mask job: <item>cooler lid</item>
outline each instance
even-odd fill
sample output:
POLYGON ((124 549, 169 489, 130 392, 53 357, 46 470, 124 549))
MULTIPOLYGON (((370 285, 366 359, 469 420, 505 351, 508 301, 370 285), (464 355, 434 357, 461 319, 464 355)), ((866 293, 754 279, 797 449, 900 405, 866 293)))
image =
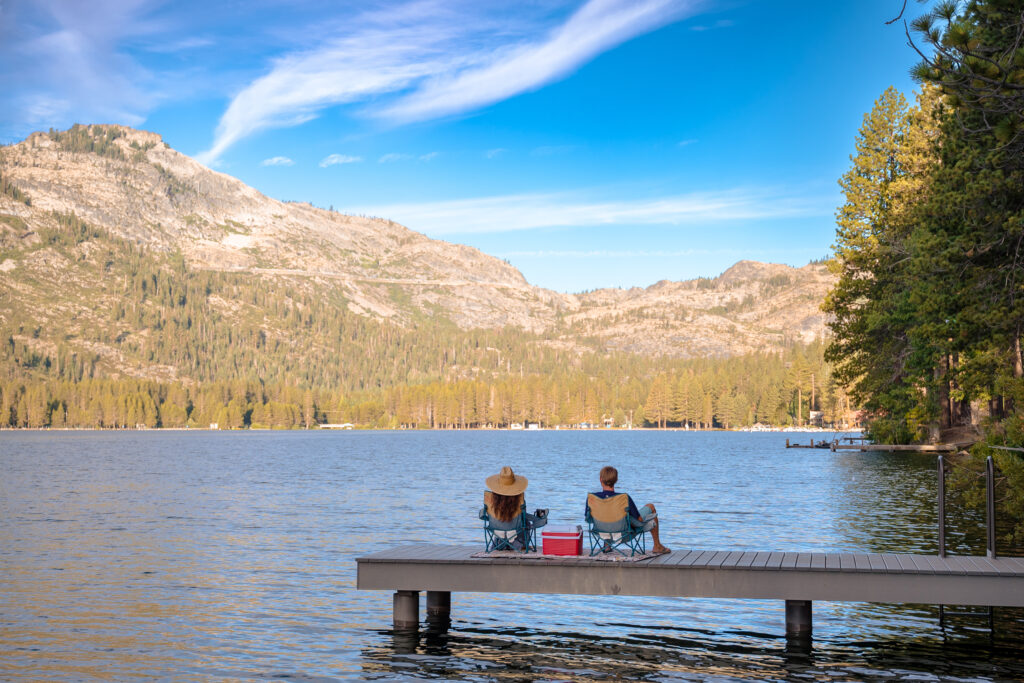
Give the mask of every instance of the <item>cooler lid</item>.
POLYGON ((551 525, 549 524, 542 528, 542 536, 546 536, 550 537, 555 536, 579 536, 582 532, 582 527, 579 525, 551 525))

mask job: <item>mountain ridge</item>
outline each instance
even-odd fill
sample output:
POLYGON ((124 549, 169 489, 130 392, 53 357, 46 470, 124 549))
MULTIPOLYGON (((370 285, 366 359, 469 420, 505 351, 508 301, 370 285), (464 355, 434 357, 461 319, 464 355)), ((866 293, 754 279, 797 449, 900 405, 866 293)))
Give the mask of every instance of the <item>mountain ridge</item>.
MULTIPOLYGON (((646 288, 607 288, 570 295, 534 286, 513 266, 471 247, 434 240, 389 220, 345 215, 304 204, 271 199, 236 178, 207 168, 167 146, 157 134, 120 126, 94 125, 31 135, 23 141, 0 149, 0 172, 9 191, 0 196, 0 281, 15 300, 32 278, 56 277, 66 256, 32 241, 41 231, 57 229, 55 215, 71 215, 126 242, 171 258, 179 254, 189 268, 255 278, 270 286, 294 288, 303 297, 323 296, 355 315, 412 329, 450 324, 460 329, 518 329, 537 336, 536 343, 581 352, 614 352, 687 358, 770 351, 823 336, 825 318, 818 308, 833 279, 821 263, 800 268, 740 260, 716 278, 658 282, 646 288)), ((33 316, 31 299, 0 306, 0 320, 33 316)), ((54 311, 35 311, 35 317, 86 316, 83 306, 59 301, 54 311)), ((226 316, 237 306, 230 301, 209 301, 226 316)), ((78 244, 75 258, 90 258, 88 240, 78 244)), ((70 293, 82 283, 64 282, 70 293)))

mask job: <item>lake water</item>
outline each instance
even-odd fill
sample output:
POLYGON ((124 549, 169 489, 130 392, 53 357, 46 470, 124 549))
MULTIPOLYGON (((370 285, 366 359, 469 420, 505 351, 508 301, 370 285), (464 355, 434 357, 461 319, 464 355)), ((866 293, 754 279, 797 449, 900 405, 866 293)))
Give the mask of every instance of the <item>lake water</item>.
MULTIPOLYGON (((34 680, 159 679, 263 679, 317 681, 345 679, 578 680, 999 680, 1024 678, 1020 611, 996 610, 997 637, 990 641, 986 620, 955 617, 941 630, 935 606, 814 602, 814 650, 809 654, 786 652, 783 602, 614 597, 453 594, 452 627, 446 634, 399 635, 391 632, 391 593, 355 591, 355 556, 406 542, 483 543, 477 515, 485 478, 507 464, 530 479, 527 505, 550 508, 552 522, 579 523, 586 491, 598 488, 597 471, 610 462, 620 469, 619 489, 659 508, 663 540, 669 547, 799 551, 936 551, 935 457, 784 449, 783 433, 563 432, 500 432, 0 433, 0 678, 34 680)), ((950 522, 950 542, 961 552, 984 550, 977 516, 959 514, 950 522)))

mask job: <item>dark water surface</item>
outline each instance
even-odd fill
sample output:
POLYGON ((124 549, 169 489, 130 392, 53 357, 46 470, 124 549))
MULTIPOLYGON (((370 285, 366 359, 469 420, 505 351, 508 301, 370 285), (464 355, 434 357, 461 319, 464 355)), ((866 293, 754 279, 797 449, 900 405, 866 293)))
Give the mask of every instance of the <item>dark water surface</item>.
MULTIPOLYGON (((997 636, 991 641, 984 620, 956 617, 942 630, 933 606, 814 602, 814 651, 808 655, 786 652, 782 601, 454 594, 451 631, 411 637, 390 632, 391 593, 355 591, 355 556, 394 544, 409 542, 483 543, 476 516, 485 477, 507 463, 529 478, 528 506, 550 508, 553 522, 579 523, 585 492, 596 488, 598 468, 611 462, 620 469, 620 489, 658 507, 668 546, 749 550, 936 552, 935 457, 785 449, 783 434, 664 432, 550 432, 0 433, 0 678, 43 680, 157 678, 169 680, 240 679, 302 680, 444 678, 467 680, 1024 680, 1020 612, 997 610, 997 636)), ((950 535, 964 553, 976 542, 978 519, 952 519, 950 535)))

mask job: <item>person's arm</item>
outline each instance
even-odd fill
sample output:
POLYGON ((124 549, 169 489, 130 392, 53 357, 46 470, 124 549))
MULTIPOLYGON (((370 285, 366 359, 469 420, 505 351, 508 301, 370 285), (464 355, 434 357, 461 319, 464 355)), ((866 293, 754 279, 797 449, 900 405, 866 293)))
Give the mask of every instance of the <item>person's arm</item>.
POLYGON ((638 509, 635 504, 631 496, 627 495, 629 508, 629 513, 630 517, 638 521, 643 521, 638 509))

